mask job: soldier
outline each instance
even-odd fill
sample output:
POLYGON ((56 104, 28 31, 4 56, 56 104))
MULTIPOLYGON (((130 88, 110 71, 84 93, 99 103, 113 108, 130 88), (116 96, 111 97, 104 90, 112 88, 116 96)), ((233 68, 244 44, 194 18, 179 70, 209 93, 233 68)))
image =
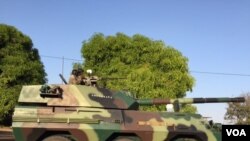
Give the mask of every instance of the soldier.
POLYGON ((77 84, 84 85, 84 81, 83 81, 85 78, 84 73, 83 75, 84 71, 84 70, 80 68, 78 68, 77 73, 77 78, 76 76, 77 84))
POLYGON ((76 84, 77 80, 76 82, 77 70, 75 69, 73 69, 70 76, 69 80, 69 84, 76 84))
POLYGON ((83 75, 83 71, 84 73, 83 69, 79 68, 77 69, 73 69, 69 79, 69 84, 71 84, 82 85, 83 83, 84 76, 83 75))

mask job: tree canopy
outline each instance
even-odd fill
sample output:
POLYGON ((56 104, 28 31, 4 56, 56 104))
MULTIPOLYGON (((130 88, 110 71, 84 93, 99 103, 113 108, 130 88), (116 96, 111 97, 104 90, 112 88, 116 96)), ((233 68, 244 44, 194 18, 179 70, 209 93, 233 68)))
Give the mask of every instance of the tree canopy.
POLYGON ((184 97, 187 91, 191 91, 194 84, 194 78, 190 75, 188 67, 188 59, 177 50, 172 47, 165 45, 163 41, 153 40, 140 34, 136 34, 130 37, 122 33, 118 33, 113 36, 105 36, 100 33, 96 33, 88 40, 84 41, 81 49, 82 55, 85 60, 84 65, 84 69, 92 69, 95 74, 101 77, 111 77, 118 78, 122 77, 127 79, 119 80, 113 80, 102 82, 106 87, 119 90, 128 90, 137 96, 137 98, 177 98, 184 97))
POLYGON ((245 124, 250 125, 250 93, 244 93, 246 94, 242 94, 243 98, 244 96, 246 101, 243 103, 229 103, 228 106, 227 111, 224 117, 225 120, 228 120, 233 123, 238 124, 245 124))
POLYGON ((21 90, 22 85, 35 84, 40 84, 46 82, 46 74, 37 49, 33 48, 33 44, 30 38, 19 31, 14 27, 4 24, 0 24, 0 108, 0 123, 5 124, 11 122, 10 119, 12 115, 13 109, 18 97, 21 90))

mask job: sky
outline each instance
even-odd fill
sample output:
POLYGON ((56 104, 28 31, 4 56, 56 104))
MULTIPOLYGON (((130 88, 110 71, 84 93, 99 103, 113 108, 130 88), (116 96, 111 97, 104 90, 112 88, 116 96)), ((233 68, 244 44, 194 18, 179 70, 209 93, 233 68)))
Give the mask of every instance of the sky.
MULTIPOLYGON (((58 84, 62 82, 57 74, 62 73, 67 80, 72 68, 72 64, 83 61, 80 50, 83 42, 88 40, 94 33, 102 33, 107 36, 121 32, 131 36, 135 34, 142 34, 154 40, 162 40, 165 44, 173 47, 178 50, 189 59, 188 63, 191 75, 195 78, 195 85, 192 92, 187 92, 187 97, 229 97, 238 96, 243 93, 250 92, 249 82, 250 78, 250 7, 250 0, 211 0, 207 1, 195 0, 110 0, 103 1, 99 0, 21 0, 0 0, 0 23, 14 26, 23 33, 29 36, 33 40, 34 47, 38 49, 47 74, 48 83, 58 84), (239 75, 227 75, 229 74, 241 74, 239 75), (202 72, 213 72, 211 73, 200 73, 202 72), (213 73, 222 73, 220 74, 211 74, 213 73)), ((205 117, 209 117, 216 122, 227 123, 223 118, 228 104, 197 104, 198 112, 205 117)))

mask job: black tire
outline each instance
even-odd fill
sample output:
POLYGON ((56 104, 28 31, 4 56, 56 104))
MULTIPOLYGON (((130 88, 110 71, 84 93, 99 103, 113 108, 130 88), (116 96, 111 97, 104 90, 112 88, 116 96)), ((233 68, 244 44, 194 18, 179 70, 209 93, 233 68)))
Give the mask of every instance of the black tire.
POLYGON ((59 135, 51 135, 53 136, 49 136, 42 140, 43 141, 70 141, 72 140, 66 137, 67 136, 59 135))

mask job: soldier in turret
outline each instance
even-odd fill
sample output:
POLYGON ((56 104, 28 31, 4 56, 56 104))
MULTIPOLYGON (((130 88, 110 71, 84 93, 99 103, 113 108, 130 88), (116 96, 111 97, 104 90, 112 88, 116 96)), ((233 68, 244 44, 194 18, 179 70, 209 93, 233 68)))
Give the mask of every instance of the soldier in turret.
POLYGON ((84 70, 80 68, 76 69, 73 69, 69 79, 69 84, 83 85, 85 83, 83 81, 85 77, 84 76, 83 74, 84 70))
POLYGON ((77 70, 75 69, 73 69, 70 76, 68 83, 71 84, 76 84, 76 80, 77 70))

